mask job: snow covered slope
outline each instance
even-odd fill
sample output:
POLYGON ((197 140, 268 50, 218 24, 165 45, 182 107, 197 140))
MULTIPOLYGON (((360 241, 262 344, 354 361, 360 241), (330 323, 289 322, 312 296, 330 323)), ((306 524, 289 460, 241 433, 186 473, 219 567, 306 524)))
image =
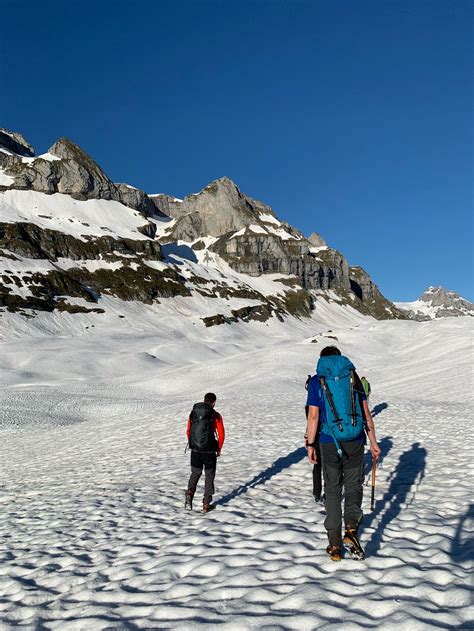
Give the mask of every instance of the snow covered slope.
POLYGON ((207 328, 198 325, 185 297, 151 306, 106 298, 105 314, 40 313, 32 320, 10 312, 2 316, 0 442, 2 520, 0 524, 0 629, 74 629, 336 629, 349 630, 371 627, 397 629, 473 628, 469 579, 474 551, 469 533, 473 526, 471 430, 472 408, 472 319, 456 318, 428 322, 376 321, 322 298, 311 319, 243 323, 207 328), (371 514, 368 490, 363 505, 366 515, 361 536, 368 558, 363 562, 331 563, 325 553, 324 516, 317 510, 311 496, 311 470, 303 448, 305 377, 312 372, 323 345, 337 343, 372 384, 371 402, 383 455, 377 474, 376 508, 371 514), (218 393, 217 408, 223 414, 227 436, 216 477, 217 510, 207 515, 183 512, 183 495, 189 473, 189 454, 184 455, 186 418, 191 405, 210 389, 218 393))
POLYGON ((94 199, 84 201, 75 199, 68 195, 60 194, 49 195, 34 191, 15 190, 11 189, 0 194, 0 222, 10 223, 23 222, 31 223, 41 228, 51 229, 75 237, 80 240, 85 241, 88 237, 110 235, 116 237, 145 240, 147 237, 137 229, 147 224, 147 220, 138 212, 114 200, 94 199))
MULTIPOLYGON (((165 299, 187 296, 199 303, 203 284, 210 284, 191 270, 198 258, 201 269, 221 259, 231 274, 230 280, 222 271, 216 294, 232 302, 237 297, 241 301, 230 309, 233 315, 228 317, 216 311, 203 322, 207 327, 237 320, 280 318, 289 315, 308 316, 314 302, 313 290, 337 292, 340 301, 378 319, 405 318, 405 314, 384 298, 364 269, 356 273, 341 253, 329 246, 314 248, 326 244, 316 232, 306 239, 300 231, 277 218, 269 206, 246 195, 227 177, 219 178, 183 200, 167 195, 150 195, 126 183, 114 183, 86 152, 68 138, 61 138, 39 157, 22 135, 0 128, 0 318, 5 309, 34 318, 38 311, 102 314, 107 303, 102 297, 112 296, 122 300, 153 304, 165 299), (275 279, 277 274, 282 279, 276 293, 261 296, 257 288, 263 275, 275 279), (183 279, 179 262, 162 255, 162 246, 171 247, 187 260, 189 274, 183 279), (246 276, 236 292, 233 272, 246 276)), ((214 293, 206 286, 204 293, 209 297, 214 293)))

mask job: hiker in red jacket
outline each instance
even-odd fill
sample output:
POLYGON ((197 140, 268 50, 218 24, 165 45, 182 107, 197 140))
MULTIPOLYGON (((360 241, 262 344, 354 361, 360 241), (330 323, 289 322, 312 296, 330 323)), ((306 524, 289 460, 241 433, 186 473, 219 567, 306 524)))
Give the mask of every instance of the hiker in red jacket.
POLYGON ((185 509, 192 510, 192 502, 203 468, 205 472, 205 484, 203 502, 203 512, 208 512, 216 506, 211 503, 214 492, 214 483, 217 459, 220 455, 225 438, 225 431, 222 416, 214 408, 217 396, 213 393, 207 393, 203 401, 194 405, 188 420, 187 429, 188 444, 191 450, 191 472, 185 497, 185 509))

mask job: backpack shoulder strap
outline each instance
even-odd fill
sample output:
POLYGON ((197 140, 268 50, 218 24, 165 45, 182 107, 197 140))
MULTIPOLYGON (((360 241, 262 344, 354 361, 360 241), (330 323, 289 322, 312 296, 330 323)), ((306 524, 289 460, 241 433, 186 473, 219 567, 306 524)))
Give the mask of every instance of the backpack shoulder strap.
POLYGON ((334 401, 330 390, 328 386, 324 377, 319 377, 319 382, 325 394, 334 416, 334 420, 338 425, 340 430, 342 431, 342 427, 341 420, 336 409, 334 401))
MULTIPOLYGON (((342 429, 342 424, 337 412, 332 395, 324 377, 319 377, 319 382, 325 394, 334 416, 335 420, 338 424, 339 429, 342 429)), ((334 441, 338 455, 341 459, 343 453, 339 442, 334 434, 333 429, 328 422, 328 430, 334 441)))
POLYGON ((355 370, 351 369, 350 374, 350 387, 351 409, 351 413, 352 425, 355 426, 356 424, 357 412, 356 408, 355 391, 355 370))

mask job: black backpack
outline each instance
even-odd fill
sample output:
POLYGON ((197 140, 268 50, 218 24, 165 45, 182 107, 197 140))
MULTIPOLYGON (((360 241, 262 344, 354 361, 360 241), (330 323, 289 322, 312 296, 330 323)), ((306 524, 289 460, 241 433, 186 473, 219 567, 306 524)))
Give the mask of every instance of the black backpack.
POLYGON ((189 448, 196 451, 203 452, 212 452, 217 450, 217 441, 214 434, 213 423, 216 414, 212 406, 206 403, 201 402, 195 404, 190 414, 190 427, 189 448))

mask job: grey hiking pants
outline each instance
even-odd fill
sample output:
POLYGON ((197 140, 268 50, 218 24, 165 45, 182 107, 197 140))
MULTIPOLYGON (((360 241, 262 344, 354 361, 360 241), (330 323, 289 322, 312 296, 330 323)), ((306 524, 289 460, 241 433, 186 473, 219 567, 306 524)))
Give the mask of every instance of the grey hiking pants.
POLYGON ((216 464, 217 460, 215 452, 198 452, 193 450, 191 453, 191 475, 188 484, 188 489, 193 495, 196 491, 197 485, 202 474, 203 467, 205 472, 205 483, 203 503, 211 503, 214 492, 214 482, 216 471, 216 464))
POLYGON ((357 528, 362 519, 363 513, 361 508, 363 493, 363 481, 364 445, 357 441, 341 442, 341 447, 344 453, 342 459, 338 455, 334 442, 328 443, 320 443, 325 491, 325 506, 327 515, 324 524, 327 531, 330 546, 341 546, 342 542, 341 532, 342 518, 341 500, 343 486, 345 491, 344 512, 344 523, 346 528, 357 528))

